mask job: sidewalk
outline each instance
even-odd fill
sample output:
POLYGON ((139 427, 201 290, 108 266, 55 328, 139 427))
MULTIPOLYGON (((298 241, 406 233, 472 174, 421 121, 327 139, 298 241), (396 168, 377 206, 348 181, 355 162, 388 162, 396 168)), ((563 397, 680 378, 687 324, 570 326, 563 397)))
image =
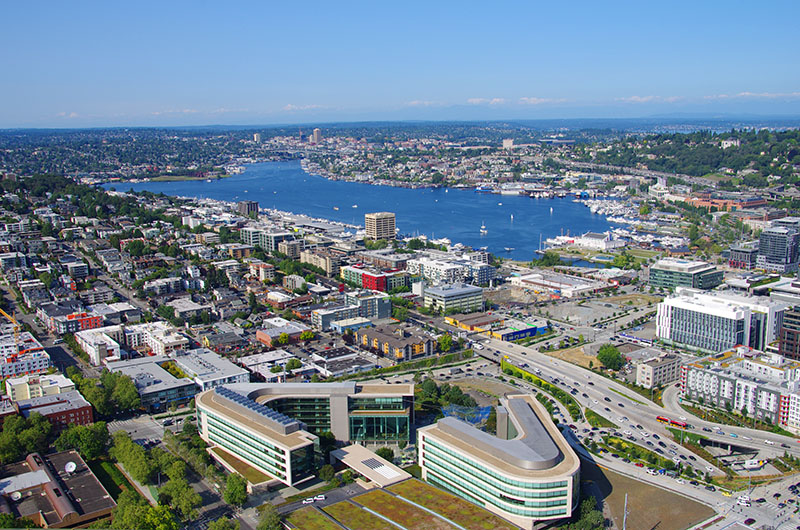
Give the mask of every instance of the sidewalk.
POLYGON ((157 500, 151 492, 149 487, 142 484, 132 478, 127 472, 121 464, 117 463, 116 466, 125 476, 128 481, 133 485, 142 496, 146 498, 151 505, 157 505, 157 500))

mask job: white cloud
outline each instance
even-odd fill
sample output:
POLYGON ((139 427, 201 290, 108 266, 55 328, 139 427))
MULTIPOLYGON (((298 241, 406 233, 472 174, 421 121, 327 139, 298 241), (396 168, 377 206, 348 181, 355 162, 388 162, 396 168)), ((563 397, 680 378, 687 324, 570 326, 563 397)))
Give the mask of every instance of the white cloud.
POLYGON ((76 112, 68 112, 70 113, 65 112, 61 112, 56 115, 56 117, 61 118, 65 118, 72 119, 80 117, 80 115, 76 112))
POLYGON ((498 105, 503 104, 507 101, 503 98, 492 98, 489 102, 490 105, 498 105))
POLYGON ((567 101, 567 100, 563 98, 551 98, 529 97, 521 97, 519 101, 520 103, 528 105, 537 105, 546 104, 563 103, 567 101))
POLYGON ((320 109, 324 107, 321 105, 313 104, 301 105, 287 104, 282 110, 291 112, 296 111, 303 111, 320 109))
POLYGON ((162 111, 155 111, 150 114, 157 116, 176 114, 195 114, 201 112, 196 109, 190 109, 177 109, 162 111))
POLYGON ((414 100, 409 102, 405 105, 409 106, 418 107, 416 106, 426 107, 439 105, 437 102, 424 100, 414 100))
POLYGON ((473 105, 479 105, 484 104, 489 102, 489 100, 485 98, 471 98, 467 100, 467 103, 473 105))
POLYGON ((706 96, 704 99, 718 100, 723 99, 746 99, 744 98, 753 99, 793 99, 800 98, 800 92, 778 93, 773 93, 767 92, 757 93, 746 91, 735 94, 721 94, 706 96))
POLYGON ((653 95, 643 96, 633 95, 635 96, 617 98, 614 100, 626 103, 675 103, 685 98, 678 96, 661 96, 653 95))

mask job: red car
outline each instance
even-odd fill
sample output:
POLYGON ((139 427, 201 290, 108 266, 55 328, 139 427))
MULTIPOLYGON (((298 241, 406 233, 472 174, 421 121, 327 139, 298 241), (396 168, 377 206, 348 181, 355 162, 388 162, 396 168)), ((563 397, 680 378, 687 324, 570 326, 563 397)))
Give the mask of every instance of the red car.
POLYGON ((635 463, 635 466, 638 467, 644 467, 644 464, 643 464, 639 462, 635 463))

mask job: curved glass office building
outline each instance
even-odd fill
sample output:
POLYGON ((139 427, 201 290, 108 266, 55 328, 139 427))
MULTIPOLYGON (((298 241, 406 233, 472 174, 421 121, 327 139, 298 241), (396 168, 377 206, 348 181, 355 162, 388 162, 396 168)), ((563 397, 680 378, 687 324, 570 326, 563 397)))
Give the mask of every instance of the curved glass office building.
POLYGON ((579 459, 552 421, 544 408, 531 395, 514 395, 502 400, 503 407, 498 407, 497 438, 454 418, 442 418, 436 424, 419 429, 417 434, 422 478, 430 483, 448 490, 493 512, 524 528, 532 529, 536 522, 570 517, 579 500, 579 459))
POLYGON ((229 453, 266 474, 288 485, 293 485, 311 477, 315 469, 315 456, 318 452, 318 435, 329 430, 338 441, 383 445, 409 440, 413 417, 414 385, 358 384, 354 382, 324 383, 234 384, 216 388, 198 395, 196 401, 199 433, 205 441, 229 453))

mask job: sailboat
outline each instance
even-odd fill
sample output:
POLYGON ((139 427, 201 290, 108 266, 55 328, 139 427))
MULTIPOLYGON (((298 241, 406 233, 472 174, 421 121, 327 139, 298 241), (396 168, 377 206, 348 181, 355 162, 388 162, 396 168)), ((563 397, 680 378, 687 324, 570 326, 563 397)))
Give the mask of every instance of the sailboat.
POLYGON ((513 212, 510 216, 511 221, 515 220, 514 219, 514 217, 513 212))
POLYGON ((550 207, 550 214, 554 213, 553 212, 553 207, 550 207))
POLYGON ((337 211, 339 210, 339 207, 338 206, 334 206, 333 209, 337 211))
POLYGON ((480 232, 483 236, 484 235, 488 233, 488 231, 485 225, 485 222, 482 222, 482 224, 480 228, 480 232))

